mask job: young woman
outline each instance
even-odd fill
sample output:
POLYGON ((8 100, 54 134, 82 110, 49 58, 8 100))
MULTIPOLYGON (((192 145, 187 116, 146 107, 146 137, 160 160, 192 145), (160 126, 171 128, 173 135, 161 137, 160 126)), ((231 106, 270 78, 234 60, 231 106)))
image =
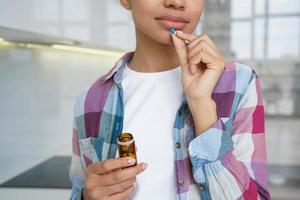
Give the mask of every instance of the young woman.
POLYGON ((114 67, 77 98, 74 114, 73 143, 73 152, 70 176, 73 185, 71 199, 101 200, 133 199, 142 200, 160 200, 176 199, 180 200, 233 199, 270 199, 267 184, 266 155, 264 128, 264 111, 259 79, 254 70, 248 66, 238 63, 226 60, 208 35, 192 35, 198 23, 204 7, 204 0, 120 0, 122 7, 131 11, 136 31, 136 48, 134 52, 129 52, 117 61, 114 67), (138 150, 137 154, 138 164, 134 166, 136 160, 128 158, 118 158, 117 145, 117 137, 123 132, 133 133, 138 150))

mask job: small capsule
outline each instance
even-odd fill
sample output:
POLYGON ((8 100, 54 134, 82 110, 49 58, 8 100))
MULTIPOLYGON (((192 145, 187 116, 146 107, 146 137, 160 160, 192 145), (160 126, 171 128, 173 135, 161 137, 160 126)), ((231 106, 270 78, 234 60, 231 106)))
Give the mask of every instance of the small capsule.
POLYGON ((174 28, 172 28, 169 30, 172 34, 176 34, 176 29, 174 28))

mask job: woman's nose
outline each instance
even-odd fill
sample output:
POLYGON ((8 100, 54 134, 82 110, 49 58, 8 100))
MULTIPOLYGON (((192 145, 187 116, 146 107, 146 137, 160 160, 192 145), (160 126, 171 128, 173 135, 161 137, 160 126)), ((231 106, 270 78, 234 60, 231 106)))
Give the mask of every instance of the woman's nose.
POLYGON ((164 3, 166 7, 171 8, 179 9, 183 9, 185 8, 185 4, 186 0, 165 0, 165 3, 164 3))

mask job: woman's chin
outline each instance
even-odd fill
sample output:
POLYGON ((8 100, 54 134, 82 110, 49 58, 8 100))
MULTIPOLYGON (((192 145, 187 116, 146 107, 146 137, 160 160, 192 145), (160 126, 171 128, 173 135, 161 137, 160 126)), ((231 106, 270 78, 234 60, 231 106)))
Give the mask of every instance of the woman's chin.
POLYGON ((171 35, 171 33, 167 31, 162 33, 156 37, 156 41, 162 44, 167 45, 173 45, 173 41, 171 35))

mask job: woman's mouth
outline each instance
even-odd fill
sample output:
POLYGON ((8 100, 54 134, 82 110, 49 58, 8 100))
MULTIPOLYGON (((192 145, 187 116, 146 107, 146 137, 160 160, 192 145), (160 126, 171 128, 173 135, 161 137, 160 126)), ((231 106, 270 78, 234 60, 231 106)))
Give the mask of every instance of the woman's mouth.
POLYGON ((170 16, 164 16, 156 18, 155 19, 161 23, 159 24, 162 24, 168 31, 170 28, 174 28, 179 30, 184 29, 184 28, 189 21, 181 17, 172 16, 168 15, 170 16))

